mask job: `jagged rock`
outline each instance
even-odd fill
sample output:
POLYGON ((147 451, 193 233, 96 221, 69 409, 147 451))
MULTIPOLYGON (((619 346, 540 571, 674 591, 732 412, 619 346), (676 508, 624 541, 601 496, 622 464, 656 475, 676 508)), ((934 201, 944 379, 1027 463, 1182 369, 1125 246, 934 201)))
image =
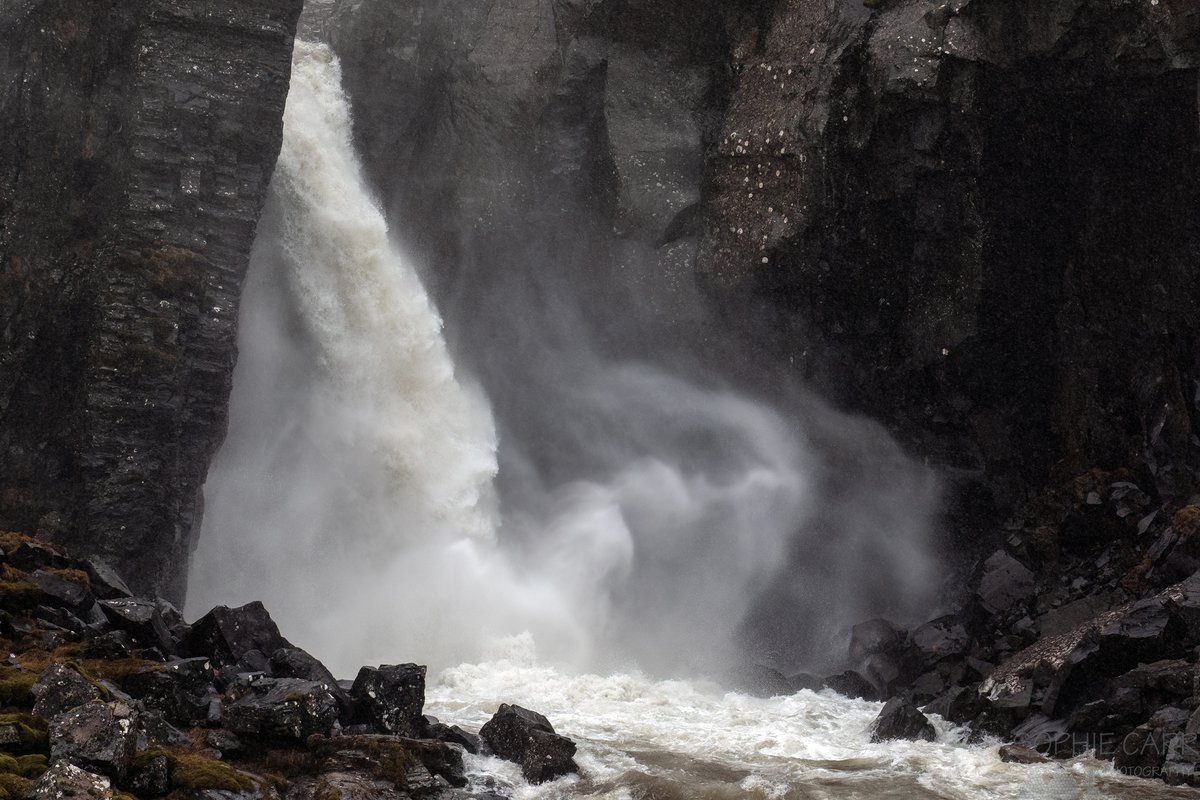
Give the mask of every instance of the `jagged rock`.
POLYGON ((280 649, 294 647, 280 633, 278 628, 261 602, 256 601, 237 608, 219 606, 214 608, 195 623, 178 647, 182 656, 207 657, 213 660, 215 666, 229 666, 238 664, 247 653, 255 650, 260 653, 273 653, 280 649))
POLYGON ((213 685, 214 675, 210 662, 206 657, 176 660, 157 667, 129 675, 124 682, 124 688, 133 697, 141 701, 148 708, 161 711, 170 722, 187 727, 206 718, 209 703, 216 693, 213 685))
POLYGON ((878 699, 879 692, 873 684, 859 673, 853 670, 847 671, 825 678, 822 684, 823 688, 827 688, 852 699, 858 699, 873 700, 878 699))
POLYGON ((912 642, 924 664, 931 665, 946 659, 959 658, 966 655, 970 646, 970 638, 964 625, 952 617, 942 617, 916 628, 912 634, 912 642))
POLYGON ((519 764, 526 779, 535 784, 544 782, 578 770, 573 758, 577 746, 571 740, 555 733, 549 721, 542 715, 516 705, 502 704, 495 715, 480 729, 480 735, 498 757, 519 764))
POLYGON ((337 682, 333 675, 319 660, 300 648, 291 647, 279 649, 271 654, 270 661, 271 674, 275 677, 283 677, 296 678, 327 683, 333 686, 337 686, 337 682))
POLYGON ((61 573, 51 572, 39 569, 30 574, 29 580, 40 588, 44 594, 59 604, 75 610, 85 610, 94 603, 95 599, 89 587, 80 581, 67 577, 61 573))
POLYGON ((1146 664, 1142 664, 1113 679, 1112 686, 1117 689, 1127 688, 1136 690, 1145 701, 1151 704, 1156 703, 1156 698, 1164 698, 1156 704, 1164 704, 1166 700, 1195 696, 1196 676, 1196 665, 1180 659, 1167 659, 1146 664))
POLYGON ((221 753, 223 757, 232 754, 237 754, 244 750, 244 743, 234 734, 224 730, 219 729, 210 732, 205 735, 205 744, 221 753))
POLYGON ((158 797, 167 793, 170 788, 169 775, 169 761, 165 755, 154 755, 143 759, 131 772, 128 779, 128 788, 139 797, 158 797))
POLYGON ((477 735, 469 732, 456 725, 447 725, 430 715, 424 715, 424 733, 422 737, 461 746, 467 752, 473 754, 490 754, 485 742, 477 735))
POLYGON ((32 572, 38 570, 56 568, 64 568, 73 566, 73 562, 57 550, 43 543, 31 540, 22 542, 17 548, 5 556, 6 562, 19 569, 32 572))
POLYGON ((120 576, 105 560, 96 556, 87 557, 83 562, 90 578, 92 591, 101 599, 116 599, 132 597, 133 593, 120 576))
POLYGON ((27 800, 106 800, 113 800, 114 792, 109 778, 85 770, 65 761, 53 764, 33 785, 26 796, 27 800))
POLYGON ((303 741, 314 734, 329 735, 339 716, 339 705, 328 684, 287 678, 263 678, 252 685, 251 691, 225 705, 223 719, 225 725, 235 733, 280 740, 303 741))
POLYGON ((854 661, 861 661, 870 655, 893 652, 904 643, 905 631, 886 619, 878 618, 857 624, 851 629, 850 656, 854 661))
POLYGON ((57 716, 52 723, 50 736, 52 761, 66 760, 76 765, 109 776, 119 783, 126 775, 135 751, 137 735, 132 709, 121 703, 93 703, 76 707, 57 716))
POLYGON ((922 708, 927 714, 935 714, 956 724, 964 724, 976 718, 984 709, 984 703, 976 690, 972 687, 953 686, 947 689, 922 708))
POLYGON ((1107 697, 1080 705, 1072 711, 1067 721, 1069 729, 1087 734, 1102 733, 1117 738, 1122 738, 1133 729, 1139 721, 1144 720, 1149 711, 1144 707, 1140 693, 1134 688, 1116 689, 1107 697))
POLYGON ((182 731, 170 724, 161 711, 139 709, 137 716, 138 740, 137 750, 141 751, 153 747, 175 747, 189 748, 194 745, 191 739, 182 731))
POLYGON ((1114 766, 1118 771, 1144 778, 1152 778, 1161 777, 1163 765, 1166 759, 1167 737, 1163 730, 1144 723, 1136 728, 1122 739, 1114 754, 1114 766))
POLYGON ((978 595, 984 607, 994 613, 1006 611, 1016 603, 1027 599, 1033 595, 1036 589, 1036 585, 1033 573, 1021 563, 1003 551, 997 551, 983 564, 983 573, 979 583, 978 595))
POLYGON ((174 653, 179 646, 179 639, 186 635, 187 627, 177 609, 166 601, 135 598, 124 598, 111 600, 102 600, 99 604, 113 627, 126 632, 145 647, 155 647, 164 653, 174 653))
POLYGON ((423 725, 422 713, 424 704, 426 667, 414 664, 404 664, 361 668, 350 690, 350 695, 354 705, 354 723, 370 725, 380 732, 412 737, 420 736, 423 725))
POLYGON ((904 698, 893 698, 886 703, 871 726, 871 741, 876 742, 898 739, 935 741, 937 732, 929 721, 911 702, 904 698))
POLYGON ((126 631, 116 630, 93 636, 85 641, 83 654, 90 658, 100 658, 116 660, 126 659, 132 656, 134 648, 133 640, 126 631))
POLYGON ((107 699, 101 689, 82 675, 77 669, 58 663, 48 666, 40 673, 31 690, 36 699, 33 709, 34 714, 48 721, 77 706, 107 699))

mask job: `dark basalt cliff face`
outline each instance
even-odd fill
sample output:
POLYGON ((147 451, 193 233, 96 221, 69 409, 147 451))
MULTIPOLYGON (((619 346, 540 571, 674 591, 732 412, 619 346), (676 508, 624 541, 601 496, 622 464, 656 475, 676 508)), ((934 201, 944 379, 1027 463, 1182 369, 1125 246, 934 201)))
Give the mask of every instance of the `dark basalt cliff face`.
POLYGON ((1196 487, 1197 349, 1200 171, 1197 100, 1200 10, 1186 1, 1064 0, 1026 4, 999 0, 897 0, 869 10, 859 3, 804 0, 704 3, 578 0, 509 0, 488 4, 342 0, 326 27, 345 62, 362 148, 403 235, 432 262, 444 297, 474 286, 524 280, 550 257, 579 282, 602 270, 637 303, 684 328, 693 298, 680 288, 696 275, 705 296, 754 346, 841 403, 885 420, 915 454, 945 469, 958 483, 955 526, 970 539, 1043 491, 1092 469, 1126 469, 1167 504, 1184 503, 1196 487), (515 219, 520 236, 505 238, 515 219))
POLYGON ((198 497, 210 456, 223 435, 233 361, 238 293, 280 141, 293 35, 302 0, 231 0, 124 2, 117 0, 19 0, 0 11, 0 38, 6 43, 0 63, 0 410, 0 525, 24 529, 118 563, 141 591, 181 599, 190 540, 199 512, 198 497))

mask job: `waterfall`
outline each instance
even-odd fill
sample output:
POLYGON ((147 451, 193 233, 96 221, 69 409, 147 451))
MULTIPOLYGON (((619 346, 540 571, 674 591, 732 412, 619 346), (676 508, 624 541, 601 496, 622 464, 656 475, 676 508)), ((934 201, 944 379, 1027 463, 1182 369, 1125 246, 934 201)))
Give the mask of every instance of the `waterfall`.
MULTIPOLYGON (((229 431, 205 486, 206 512, 192 566, 188 611, 194 617, 212 605, 263 599, 289 637, 344 673, 362 663, 416 660, 444 668, 477 656, 490 640, 529 632, 543 655, 563 664, 604 669, 635 664, 661 674, 713 674, 739 661, 748 617, 765 602, 781 604, 778 628, 809 639, 816 661, 826 661, 848 625, 883 607, 900 614, 923 606, 933 585, 927 538, 938 489, 930 474, 910 464, 877 425, 836 413, 813 398, 787 413, 678 368, 605 356, 571 328, 551 329, 524 291, 497 291, 489 300, 505 323, 493 337, 466 337, 478 349, 493 348, 519 413, 540 420, 499 442, 484 391, 455 371, 439 318, 415 270, 393 242, 356 159, 337 60, 326 45, 297 42, 281 152, 245 287, 229 431), (501 462, 508 490, 502 514, 492 486, 501 462), (546 454, 570 468, 546 474, 534 462, 546 454)), ((547 314, 560 320, 572 317, 562 295, 547 314)))
POLYGON ((477 389, 458 379, 441 333, 442 324, 411 265, 390 241, 385 221, 364 182, 352 148, 350 112, 341 88, 339 65, 327 46, 297 41, 282 149, 248 275, 229 432, 206 486, 207 509, 192 569, 190 608, 264 598, 288 631, 316 643, 336 664, 392 654, 379 646, 389 635, 414 634, 412 626, 395 618, 425 615, 415 609, 433 602, 450 603, 427 578, 436 557, 455 547, 464 565, 495 538, 496 520, 492 484, 496 469, 496 435, 487 404, 477 389))

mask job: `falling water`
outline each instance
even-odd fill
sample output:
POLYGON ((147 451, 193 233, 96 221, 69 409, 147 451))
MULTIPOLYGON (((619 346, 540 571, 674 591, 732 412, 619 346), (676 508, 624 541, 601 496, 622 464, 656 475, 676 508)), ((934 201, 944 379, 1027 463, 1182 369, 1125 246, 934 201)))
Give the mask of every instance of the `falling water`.
POLYGON ((392 242, 355 159, 337 62, 325 46, 298 42, 283 147, 245 289, 229 434, 206 484, 206 513, 192 572, 188 610, 194 616, 213 604, 263 599, 288 636, 346 675, 360 663, 422 660, 441 670, 430 689, 430 710, 467 725, 480 725, 502 700, 536 706, 579 742, 583 774, 537 788, 524 783, 513 764, 469 756, 471 781, 522 798, 986 798, 1138 798, 1147 787, 1087 758, 1029 768, 999 763, 993 746, 966 745, 963 731, 936 719, 938 742, 871 744, 867 728, 879 705, 809 692, 763 701, 728 692, 702 680, 655 680, 645 673, 694 675, 734 659, 745 616, 767 596, 784 610, 778 616, 826 619, 803 630, 826 649, 850 623, 886 603, 897 613, 924 611, 932 579, 927 538, 937 493, 928 473, 911 465, 879 427, 808 400, 802 422, 736 393, 646 364, 576 356, 553 388, 530 381, 545 402, 528 413, 551 415, 586 452, 570 478, 552 485, 524 462, 537 443, 513 441, 499 462, 496 430, 483 392, 454 369, 440 321, 413 268, 392 242), (493 488, 498 462, 518 489, 501 523, 493 488))
MULTIPOLYGON (((739 662, 746 619, 767 596, 826 653, 848 625, 882 606, 901 614, 927 604, 932 575, 927 543, 937 487, 928 473, 908 463, 878 427, 809 401, 802 421, 723 387, 643 362, 609 359, 585 346, 563 354, 548 346, 529 370, 547 369, 552 380, 529 379, 527 413, 555 421, 555 458, 575 465, 554 483, 522 461, 539 443, 507 441, 510 498, 501 523, 493 488, 498 463, 496 429, 481 390, 454 369, 440 322, 413 266, 395 246, 356 161, 337 61, 326 46, 298 42, 281 153, 247 281, 229 433, 205 486, 206 511, 192 570, 188 611, 196 615, 214 604, 264 600, 289 636, 344 672, 366 661, 420 660, 442 668, 476 657, 495 638, 531 632, 544 656, 564 665, 605 669, 635 664, 658 674, 716 674, 739 662)), ((495 296, 513 320, 525 319, 518 299, 495 296)))

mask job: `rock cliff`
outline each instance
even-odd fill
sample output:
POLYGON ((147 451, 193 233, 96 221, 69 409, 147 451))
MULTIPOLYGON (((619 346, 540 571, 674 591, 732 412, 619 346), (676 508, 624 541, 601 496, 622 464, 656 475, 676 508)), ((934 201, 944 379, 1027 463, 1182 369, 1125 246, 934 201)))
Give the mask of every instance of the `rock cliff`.
POLYGON ((210 456, 224 433, 241 280, 279 145, 292 42, 302 0, 150 0, 21 0, 0 10, 0 36, 8 44, 0 58, 0 302, 0 520, 119 564, 139 590, 181 600, 190 538, 200 511, 198 499, 210 456))
MULTIPOLYGON (((1167 504, 1184 502, 1196 487, 1197 261, 1200 251, 1197 77, 1200 64, 1200 11, 1185 1, 1059 0, 1046 4, 998 0, 889 0, 879 3, 790 0, 704 3, 582 0, 504 0, 489 4, 341 0, 326 28, 345 62, 362 149, 403 236, 427 257, 444 297, 493 293, 506 282, 531 281, 549 260, 574 283, 605 272, 610 289, 672 324, 688 325, 693 277, 706 298, 760 352, 841 403, 885 420, 913 451, 957 479, 956 531, 989 530, 1048 486, 1058 486, 1091 468, 1131 470, 1167 504), (515 219, 522 236, 505 238, 515 219)), ((486 302, 478 301, 463 319, 486 318, 486 302)))

